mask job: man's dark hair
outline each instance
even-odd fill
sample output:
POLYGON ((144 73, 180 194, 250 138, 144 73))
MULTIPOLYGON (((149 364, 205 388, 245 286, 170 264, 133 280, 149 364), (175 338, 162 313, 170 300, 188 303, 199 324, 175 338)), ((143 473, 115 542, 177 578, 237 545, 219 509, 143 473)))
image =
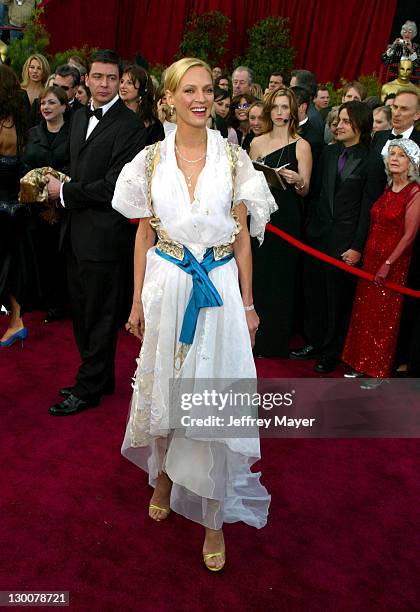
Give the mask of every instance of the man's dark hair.
POLYGON ((319 83, 318 85, 317 83, 317 89, 316 93, 314 97, 317 95, 319 91, 329 91, 328 87, 327 85, 323 83, 319 83))
POLYGON ((291 71, 291 77, 295 76, 297 80, 297 86, 302 87, 308 90, 311 98, 315 97, 317 92, 317 84, 315 74, 307 70, 301 69, 291 71))
POLYGON ((309 92, 306 88, 299 86, 293 86, 295 87, 291 87, 291 89, 295 95, 298 106, 304 103, 306 103, 308 109, 310 102, 310 96, 309 92))
POLYGON ((278 76, 282 77, 283 81, 285 78, 285 74, 282 72, 272 72, 270 75, 270 79, 273 76, 278 76))
POLYGON ((396 95, 395 93, 391 93, 387 95, 383 101, 384 106, 385 105, 387 101, 387 100, 394 99, 395 99, 396 95))
POLYGON ((354 100, 342 104, 339 109, 339 116, 343 109, 346 109, 349 117, 350 123, 353 129, 353 130, 360 130, 360 142, 369 148, 371 141, 371 133, 373 125, 373 114, 370 108, 362 102, 354 100))
POLYGON ((73 80, 73 87, 80 85, 80 72, 76 67, 65 64, 66 65, 61 65, 56 68, 55 74, 64 78, 71 76, 73 80))
POLYGON ((88 74, 90 74, 91 69, 94 62, 106 63, 111 64, 117 65, 120 78, 122 75, 122 65, 120 57, 114 50, 106 49, 102 49, 95 52, 89 57, 88 62, 88 74))

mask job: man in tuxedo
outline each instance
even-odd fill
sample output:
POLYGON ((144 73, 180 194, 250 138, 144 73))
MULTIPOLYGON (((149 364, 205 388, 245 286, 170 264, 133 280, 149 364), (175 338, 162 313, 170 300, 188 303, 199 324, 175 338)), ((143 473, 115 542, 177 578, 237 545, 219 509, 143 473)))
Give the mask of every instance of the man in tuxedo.
MULTIPOLYGON (((420 145, 420 132, 415 129, 415 122, 420 119, 420 95, 409 89, 401 89, 395 97, 392 109, 392 130, 387 130, 375 133, 373 140, 373 147, 384 155, 388 152, 389 142, 396 138, 408 138, 420 145)), ((408 375, 420 377, 420 300, 416 298, 405 297, 401 320, 396 359, 397 364, 408 364, 408 375)), ((420 232, 416 238, 413 248, 407 280, 407 286, 416 290, 420 290, 420 232)))
MULTIPOLYGON (((372 159, 369 152, 370 135, 373 123, 372 112, 366 105, 357 100, 340 105, 337 133, 338 143, 324 148, 315 182, 312 201, 309 206, 306 234, 308 245, 352 266, 359 264, 369 226, 370 207, 383 191, 383 184, 380 166, 381 158, 372 159)), ((305 305, 305 334, 309 344, 289 354, 291 358, 300 359, 319 358, 314 369, 320 373, 329 373, 337 367, 344 343, 350 318, 356 281, 355 277, 315 258, 306 256, 304 277, 305 305)))
POLYGON ((409 89, 401 89, 395 97, 391 108, 392 112, 392 130, 384 130, 375 133, 372 143, 373 149, 383 155, 387 154, 389 141, 395 138, 408 138, 414 140, 420 147, 420 132, 415 129, 415 122, 420 119, 420 96, 415 92, 409 89))
POLYGON ((62 184, 50 175, 48 187, 50 200, 60 199, 64 210, 61 237, 61 242, 66 251, 69 288, 72 303, 74 332, 81 359, 75 385, 60 390, 64 400, 48 409, 51 415, 69 415, 98 404, 102 395, 112 393, 115 385, 115 354, 118 328, 121 320, 121 307, 124 298, 130 228, 128 220, 114 210, 111 204, 116 181, 121 170, 144 146, 146 141, 146 129, 137 115, 128 109, 118 96, 121 67, 120 59, 114 51, 100 50, 89 59, 87 82, 92 94, 91 105, 74 112, 70 135, 70 183, 62 184))

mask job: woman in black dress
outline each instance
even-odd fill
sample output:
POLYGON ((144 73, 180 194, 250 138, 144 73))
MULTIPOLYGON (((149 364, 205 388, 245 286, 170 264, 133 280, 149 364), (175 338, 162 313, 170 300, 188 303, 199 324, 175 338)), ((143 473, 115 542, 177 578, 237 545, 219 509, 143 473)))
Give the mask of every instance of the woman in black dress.
MULTIPOLYGON (((40 96, 40 110, 42 117, 42 121, 30 130, 29 141, 23 157, 23 161, 26 171, 36 168, 45 167, 51 167, 58 171, 62 171, 69 163, 69 123, 66 119, 68 98, 66 92, 60 87, 52 86, 45 89, 40 96)), ((51 223, 44 219, 45 207, 41 205, 31 205, 33 243, 35 248, 43 304, 46 310, 45 323, 63 318, 68 300, 65 266, 64 258, 59 249, 60 220, 51 223)))
POLYGON ((24 326, 21 314, 21 305, 24 299, 29 274, 27 253, 29 247, 26 230, 26 209, 18 203, 19 183, 21 172, 21 154, 27 140, 27 113, 25 113, 25 95, 21 88, 15 73, 7 66, 0 64, 0 304, 5 305, 10 311, 9 325, 0 338, 0 348, 10 346, 16 341, 23 341, 27 336, 27 330, 24 326))
MULTIPOLYGON (((302 199, 308 192, 312 166, 312 157, 309 144, 296 133, 299 125, 297 104, 293 92, 287 88, 281 87, 269 93, 264 102, 263 115, 264 133, 252 140, 250 151, 251 159, 261 161, 266 165, 277 169, 284 185, 284 190, 279 182, 278 188, 270 188, 278 206, 278 210, 271 217, 270 223, 299 239, 301 229, 302 199)), ((289 343, 292 332, 295 304, 295 292, 298 251, 279 237, 267 232, 263 246, 254 248, 253 268, 254 302, 261 321, 255 344, 255 354, 259 356, 274 357, 288 357, 289 343)))

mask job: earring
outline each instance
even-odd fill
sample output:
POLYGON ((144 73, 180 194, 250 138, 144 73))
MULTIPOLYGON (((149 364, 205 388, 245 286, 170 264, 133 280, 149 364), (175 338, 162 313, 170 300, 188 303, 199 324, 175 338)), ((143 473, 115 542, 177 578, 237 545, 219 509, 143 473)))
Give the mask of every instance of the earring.
POLYGON ((170 114, 172 117, 175 113, 175 109, 174 105, 170 105, 170 114))

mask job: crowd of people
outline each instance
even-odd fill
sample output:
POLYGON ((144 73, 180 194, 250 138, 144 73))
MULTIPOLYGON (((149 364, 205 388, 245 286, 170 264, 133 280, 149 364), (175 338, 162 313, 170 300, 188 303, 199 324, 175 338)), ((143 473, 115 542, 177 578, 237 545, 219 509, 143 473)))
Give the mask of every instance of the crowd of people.
MULTIPOLYGON (((250 468, 259 457, 258 439, 197 441, 190 436, 174 436, 169 425, 168 381, 173 378, 256 378, 254 357, 315 359, 314 368, 321 376, 333 372, 341 361, 349 366, 346 377, 365 377, 364 388, 373 388, 390 375, 420 375, 420 301, 387 288, 388 281, 420 290, 420 131, 420 94, 412 87, 400 88, 382 103, 368 98, 357 80, 346 84, 339 107, 330 108, 328 88, 306 69, 293 70, 289 78, 277 71, 261 87, 250 67, 238 66, 230 76, 195 59, 183 58, 166 69, 160 82, 150 76, 144 57, 124 64, 113 50, 98 50, 85 67, 77 56, 51 74, 46 57, 36 53, 25 61, 21 82, 11 68, 0 63, 0 302, 10 313, 0 341, 1 351, 29 337, 23 318, 26 311, 43 307, 47 324, 71 314, 81 361, 74 384, 59 390, 61 400, 48 409, 52 416, 70 416, 98 404, 103 395, 114 393, 117 335, 123 321, 127 330, 142 341, 123 453, 148 472, 154 491, 148 511, 153 520, 167 520, 171 508, 206 527, 203 562, 214 572, 226 563, 222 523, 242 520, 259 528, 265 524, 270 496, 250 468), (19 202, 20 179, 28 182, 29 171, 44 168, 38 188, 45 196, 27 205, 19 202), (311 257, 265 229, 267 222, 320 252, 320 258, 311 257), (357 279, 351 272, 357 266, 370 273, 373 280, 357 279), (344 266, 335 266, 321 258, 326 254, 344 266), (305 340, 300 348, 292 348, 295 336, 305 340)), ((411 62, 416 48, 407 44, 411 62)))

